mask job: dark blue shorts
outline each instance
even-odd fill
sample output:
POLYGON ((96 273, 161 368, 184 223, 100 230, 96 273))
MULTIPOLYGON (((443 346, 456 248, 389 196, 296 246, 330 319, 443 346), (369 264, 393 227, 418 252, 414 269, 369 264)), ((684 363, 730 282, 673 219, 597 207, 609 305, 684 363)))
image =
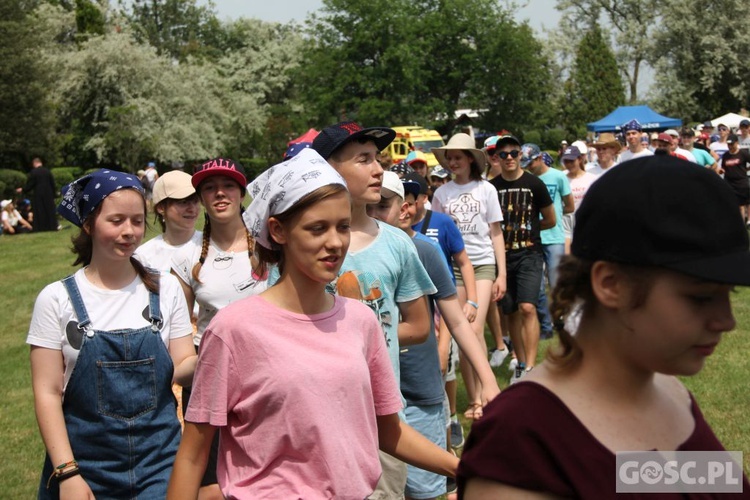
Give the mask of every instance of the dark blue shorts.
POLYGON ((519 252, 510 252, 506 253, 507 292, 499 302, 503 313, 507 315, 517 311, 519 303, 526 303, 537 304, 543 275, 543 258, 541 252, 537 251, 524 250, 519 252))

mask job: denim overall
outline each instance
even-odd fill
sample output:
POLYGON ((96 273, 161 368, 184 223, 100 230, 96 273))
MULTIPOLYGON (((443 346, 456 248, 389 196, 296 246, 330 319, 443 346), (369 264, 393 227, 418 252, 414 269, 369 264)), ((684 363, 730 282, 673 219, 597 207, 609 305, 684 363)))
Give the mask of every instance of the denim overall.
MULTIPOLYGON (((84 334, 78 358, 65 392, 63 412, 70 443, 83 477, 97 498, 136 499, 164 499, 180 439, 181 429, 176 413, 176 401, 171 388, 174 366, 159 331, 162 323, 158 294, 149 293, 149 315, 152 325, 143 328, 106 331, 93 329, 74 277, 70 276, 63 281, 79 322, 78 327, 84 334)), ((46 456, 38 498, 59 498, 58 483, 53 479, 48 490, 45 485, 54 467, 46 456)))

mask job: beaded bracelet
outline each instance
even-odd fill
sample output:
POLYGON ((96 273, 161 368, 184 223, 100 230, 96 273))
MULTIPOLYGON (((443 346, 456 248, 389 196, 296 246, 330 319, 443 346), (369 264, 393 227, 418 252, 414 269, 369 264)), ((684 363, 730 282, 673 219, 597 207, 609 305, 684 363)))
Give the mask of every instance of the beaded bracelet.
POLYGON ((58 465, 53 471, 48 480, 47 485, 47 490, 50 485, 53 478, 60 482, 71 477, 81 474, 76 460, 72 460, 59 465, 58 465))
POLYGON ((466 302, 470 305, 476 309, 478 309, 479 306, 478 303, 471 300, 467 300, 466 302))

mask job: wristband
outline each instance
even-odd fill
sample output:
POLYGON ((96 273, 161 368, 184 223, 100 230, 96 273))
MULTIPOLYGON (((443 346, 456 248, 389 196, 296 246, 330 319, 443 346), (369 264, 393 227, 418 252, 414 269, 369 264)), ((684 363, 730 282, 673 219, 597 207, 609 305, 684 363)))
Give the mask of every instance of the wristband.
POLYGON ((465 301, 470 305, 476 309, 478 309, 479 306, 478 303, 475 302, 470 300, 465 301))
POLYGON ((76 460, 72 460, 59 465, 54 469, 47 482, 47 490, 50 485, 53 478, 60 482, 71 477, 81 474, 76 460))
POLYGON ((63 481, 72 477, 80 475, 80 469, 76 468, 71 470, 70 470, 61 474, 56 477, 58 484, 63 482, 63 481))

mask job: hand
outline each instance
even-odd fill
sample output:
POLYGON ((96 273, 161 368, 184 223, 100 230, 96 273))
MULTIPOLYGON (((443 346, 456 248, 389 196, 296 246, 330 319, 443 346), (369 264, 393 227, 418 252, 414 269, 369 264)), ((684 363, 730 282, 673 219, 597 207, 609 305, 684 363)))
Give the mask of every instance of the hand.
POLYGON ((21 187, 19 187, 14 190, 18 193, 22 193, 23 192, 23 188, 21 187))
POLYGON ((501 299, 505 295, 506 291, 506 281, 504 276, 500 276, 493 282, 492 289, 492 302, 497 301, 501 299))
POLYGON ((95 496, 82 476, 78 475, 65 480, 59 484, 60 500, 95 500, 95 496))
POLYGON ((471 323, 476 319, 477 311, 478 310, 467 302, 463 305, 463 312, 467 320, 471 323))

